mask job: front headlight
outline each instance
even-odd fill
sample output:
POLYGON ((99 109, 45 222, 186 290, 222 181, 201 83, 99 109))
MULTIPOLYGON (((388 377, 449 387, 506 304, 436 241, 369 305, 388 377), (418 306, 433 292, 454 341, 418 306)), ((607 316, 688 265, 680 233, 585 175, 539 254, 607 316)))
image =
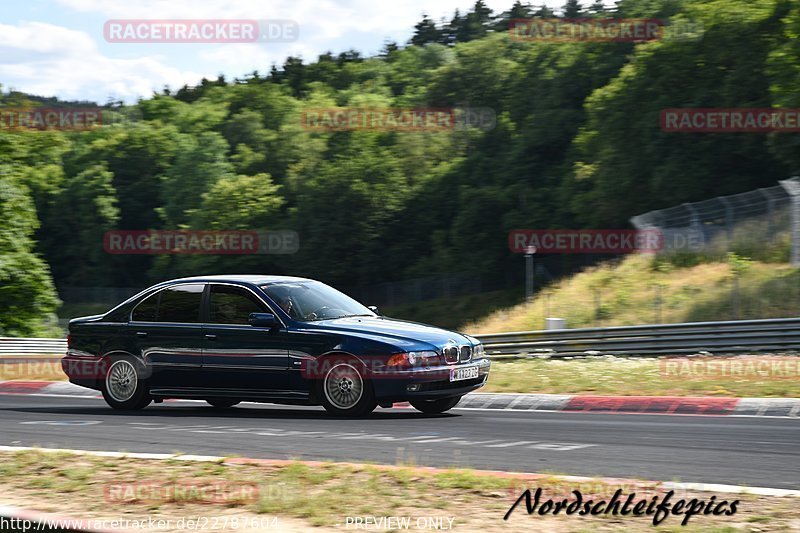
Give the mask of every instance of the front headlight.
POLYGON ((433 351, 418 351, 416 352, 409 352, 409 361, 412 365, 419 366, 430 366, 436 364, 439 360, 439 356, 437 352, 433 351))
POLYGON ((485 351, 484 347, 482 343, 478 343, 478 344, 474 346, 473 353, 473 358, 481 358, 485 357, 485 351))
POLYGON ((421 367, 431 366, 437 363, 439 359, 437 352, 433 351, 415 351, 417 352, 398 353, 389 358, 386 366, 398 368, 421 367))

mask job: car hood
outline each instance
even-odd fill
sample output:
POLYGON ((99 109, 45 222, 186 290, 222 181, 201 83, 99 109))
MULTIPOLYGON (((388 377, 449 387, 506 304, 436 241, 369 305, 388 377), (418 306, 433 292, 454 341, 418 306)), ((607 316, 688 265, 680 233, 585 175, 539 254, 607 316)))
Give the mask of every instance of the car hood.
POLYGON ((328 330, 348 334, 368 335, 373 338, 377 336, 385 338, 387 342, 396 341, 404 341, 403 344, 419 342, 426 343, 438 349, 448 344, 454 343, 459 345, 472 343, 471 339, 462 334, 428 325, 385 317, 348 317, 336 319, 325 320, 309 323, 308 327, 328 330))

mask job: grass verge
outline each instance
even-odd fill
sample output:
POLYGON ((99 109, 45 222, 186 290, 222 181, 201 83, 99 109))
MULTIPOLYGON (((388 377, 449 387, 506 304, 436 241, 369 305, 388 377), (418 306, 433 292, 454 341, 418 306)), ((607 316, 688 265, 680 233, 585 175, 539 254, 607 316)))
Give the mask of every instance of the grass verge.
POLYGON ((709 396, 732 397, 800 397, 800 356, 763 356, 664 358, 632 358, 608 356, 551 359, 539 358, 493 362, 490 378, 483 392, 574 394, 588 394, 622 396, 709 396))
POLYGON ((64 381, 68 378, 64 373, 61 366, 61 356, 9 356, 0 359, 0 381, 64 381))
MULTIPOLYGON (((541 488, 545 499, 573 498, 571 490, 580 490, 585 499, 607 500, 620 488, 625 496, 636 492, 637 500, 663 496, 668 491, 657 483, 583 479, 563 479, 553 475, 525 476, 504 476, 472 470, 443 470, 351 464, 286 462, 282 464, 263 464, 200 462, 108 458, 39 451, 0 452, 0 484, 6 503, 76 518, 142 520, 153 517, 175 523, 182 518, 224 517, 243 526, 256 523, 269 524, 281 531, 299 531, 314 526, 318 531, 355 529, 354 518, 409 517, 413 530, 420 519, 427 524, 438 523, 460 531, 504 531, 526 529, 557 532, 602 531, 651 531, 653 517, 534 515, 528 516, 523 502, 506 522, 502 518, 525 488, 541 488), (248 498, 220 497, 234 493, 248 498), (234 490, 242 486, 253 488, 243 492, 234 490)), ((787 531, 800 520, 796 497, 773 497, 716 493, 717 500, 741 500, 734 516, 699 515, 691 518, 688 527, 680 526, 681 517, 668 517, 659 529, 665 531, 756 531, 787 531)), ((711 492, 680 492, 673 494, 673 500, 710 500, 711 492)), ((239 531, 269 528, 238 527, 239 531)))
POLYGON ((731 256, 728 261, 706 263, 682 268, 660 259, 637 255, 590 268, 540 291, 532 301, 496 311, 482 319, 465 325, 464 331, 475 334, 544 329, 546 316, 564 318, 568 328, 617 326, 653 323, 668 323, 800 316, 800 270, 785 263, 762 263, 731 256))

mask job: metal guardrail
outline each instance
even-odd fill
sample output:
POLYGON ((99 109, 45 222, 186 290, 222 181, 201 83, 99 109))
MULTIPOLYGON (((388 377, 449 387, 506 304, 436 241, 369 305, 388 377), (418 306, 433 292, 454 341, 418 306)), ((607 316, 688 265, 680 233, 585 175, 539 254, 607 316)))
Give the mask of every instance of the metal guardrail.
POLYGON ((560 356, 594 354, 636 355, 681 354, 704 352, 717 353, 761 352, 800 349, 800 318, 771 319, 685 323, 671 324, 533 331, 480 335, 476 335, 483 343, 488 354, 495 358, 507 356, 542 355, 560 356))
POLYGON ((67 339, 41 338, 22 338, 0 337, 0 356, 52 355, 64 355, 67 350, 67 339))
MULTIPOLYGON (((704 351, 714 353, 763 352, 800 349, 800 318, 683 323, 673 324, 548 330, 476 335, 484 344, 487 353, 494 358, 543 355, 560 356, 592 354, 639 355, 678 354, 696 353, 704 351)), ((59 355, 66 353, 66 339, 30 338, 14 338, 0 337, 0 356, 59 355)))

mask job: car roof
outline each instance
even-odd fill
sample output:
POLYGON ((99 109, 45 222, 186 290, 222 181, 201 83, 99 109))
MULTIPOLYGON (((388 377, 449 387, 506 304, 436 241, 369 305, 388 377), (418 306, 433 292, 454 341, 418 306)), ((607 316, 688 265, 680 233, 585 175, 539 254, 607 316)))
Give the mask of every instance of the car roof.
POLYGON ((229 275, 214 275, 198 276, 175 279, 164 282, 164 284, 169 284, 177 282, 240 282, 259 285, 281 282, 314 281, 307 278, 275 275, 241 274, 231 274, 229 275))

